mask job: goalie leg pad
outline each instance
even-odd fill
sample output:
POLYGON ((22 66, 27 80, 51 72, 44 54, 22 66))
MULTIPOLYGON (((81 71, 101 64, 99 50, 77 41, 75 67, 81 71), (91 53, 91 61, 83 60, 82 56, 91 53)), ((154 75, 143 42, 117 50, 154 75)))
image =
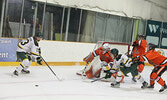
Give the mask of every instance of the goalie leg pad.
POLYGON ((95 72, 94 77, 98 78, 100 75, 100 71, 101 73, 102 68, 99 69, 95 72))
POLYGON ((91 68, 87 71, 85 73, 87 77, 88 78, 93 78, 93 74, 92 70, 93 66, 91 66, 91 68))

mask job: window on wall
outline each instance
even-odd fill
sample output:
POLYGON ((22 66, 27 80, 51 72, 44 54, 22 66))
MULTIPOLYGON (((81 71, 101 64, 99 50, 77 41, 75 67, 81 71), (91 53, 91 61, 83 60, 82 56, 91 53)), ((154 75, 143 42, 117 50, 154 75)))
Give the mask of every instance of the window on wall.
POLYGON ((140 19, 139 22, 138 30, 138 34, 143 35, 145 35, 146 22, 146 20, 142 19, 140 19))
POLYGON ((5 17, 4 18, 3 33, 3 35, 1 36, 6 37, 18 37, 19 28, 20 18, 21 12, 22 0, 8 0, 8 2, 6 1, 5 17))
POLYGON ((131 42, 132 28, 132 19, 125 17, 116 16, 102 13, 97 13, 96 16, 95 30, 94 37, 94 42, 101 41, 107 41, 116 42, 129 43, 131 42))
POLYGON ((43 31, 44 35, 44 39, 55 40, 60 40, 60 36, 61 26, 62 18, 63 8, 64 7, 49 5, 47 3, 45 13, 44 18, 45 16, 44 20, 45 18, 44 23, 44 29, 43 31))
POLYGON ((21 36, 22 38, 26 38, 32 36, 33 34, 32 30, 33 32, 33 24, 34 20, 33 22, 35 9, 36 5, 35 2, 32 2, 28 0, 25 0, 24 3, 24 9, 22 10, 24 10, 22 22, 24 24, 20 25, 22 26, 21 31, 21 36))
POLYGON ((93 41, 94 39, 95 26, 96 20, 96 12, 90 11, 83 11, 82 17, 81 30, 80 41, 85 42, 95 42, 93 41))
MULTIPOLYGON (((37 14, 36 19, 35 18, 35 12, 33 18, 33 23, 35 23, 35 19, 36 21, 35 28, 35 34, 37 32, 41 32, 42 26, 43 15, 44 5, 43 3, 38 3, 37 14)), ((46 34, 44 33, 43 33, 43 36, 46 36, 47 32, 46 34)), ((44 39, 45 39, 45 38, 44 37, 44 39)))
MULTIPOLYGON (((20 25, 21 14, 22 2, 22 0, 8 0, 7 10, 5 13, 5 26, 3 30, 3 36, 10 37, 18 37, 19 29, 19 28, 21 24, 21 38, 26 38, 34 35, 35 33, 36 32, 41 31, 43 34, 43 39, 48 40, 56 40, 80 42, 88 42, 107 41, 116 42, 129 43, 131 42, 132 28, 133 19, 130 18, 117 16, 103 13, 96 12, 74 8, 64 7, 52 4, 46 4, 46 8, 44 12, 45 2, 36 2, 29 0, 24 0, 24 5, 22 22, 20 25)), ((144 29, 142 26, 140 30, 142 33, 144 29)))
POLYGON ((80 15, 81 13, 80 14, 81 10, 79 9, 71 8, 70 15, 69 27, 68 34, 68 39, 66 40, 71 41, 77 41, 78 32, 79 26, 80 15))
POLYGON ((3 0, 0 0, 0 21, 1 23, 1 19, 2 7, 3 0))

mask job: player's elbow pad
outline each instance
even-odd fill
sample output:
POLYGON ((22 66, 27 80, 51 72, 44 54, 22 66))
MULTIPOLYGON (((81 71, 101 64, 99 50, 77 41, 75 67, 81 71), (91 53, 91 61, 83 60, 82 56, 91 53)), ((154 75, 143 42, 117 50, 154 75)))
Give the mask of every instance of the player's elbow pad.
POLYGON ((131 45, 133 46, 137 46, 139 45, 135 42, 131 45))

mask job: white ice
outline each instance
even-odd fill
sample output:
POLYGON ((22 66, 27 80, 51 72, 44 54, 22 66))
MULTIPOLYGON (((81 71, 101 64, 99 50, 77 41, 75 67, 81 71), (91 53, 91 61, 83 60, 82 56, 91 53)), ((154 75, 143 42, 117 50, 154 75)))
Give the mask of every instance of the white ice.
MULTIPOLYGON (((34 66, 36 67, 31 67, 28 69, 32 72, 29 74, 21 74, 17 77, 12 77, 12 73, 15 69, 15 67, 0 67, 0 100, 167 100, 167 92, 161 93, 157 92, 161 87, 160 85, 156 83, 154 88, 153 90, 147 89, 141 89, 141 83, 137 82, 138 83, 132 83, 131 81, 131 77, 127 77, 124 79, 124 83, 121 84, 120 88, 111 88, 110 86, 110 82, 105 82, 97 81, 93 83, 90 83, 84 82, 81 76, 76 75, 76 72, 84 68, 84 66, 54 66, 56 67, 51 66, 51 67, 59 78, 65 80, 61 81, 58 81, 56 77, 53 74, 48 68, 47 66, 42 67, 34 66), (37 85, 39 86, 34 86, 37 85)), ((149 81, 149 75, 153 67, 146 66, 142 75, 145 79, 148 83, 149 81)), ((167 82, 167 73, 165 72, 162 76, 165 81, 167 82)), ((131 76, 131 73, 127 75, 131 76)), ((85 79, 88 80, 90 79, 85 79)))

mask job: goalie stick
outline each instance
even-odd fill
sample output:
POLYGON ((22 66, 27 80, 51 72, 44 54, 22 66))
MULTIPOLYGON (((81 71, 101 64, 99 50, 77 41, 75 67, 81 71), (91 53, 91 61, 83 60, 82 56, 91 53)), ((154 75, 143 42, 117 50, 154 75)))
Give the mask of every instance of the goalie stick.
POLYGON ((82 77, 83 80, 84 78, 84 74, 87 67, 89 63, 89 61, 85 66, 81 75, 82 77))
POLYGON ((40 56, 44 62, 54 75, 55 77, 56 75, 56 77, 59 81, 63 81, 65 79, 60 79, 56 74, 47 63, 41 55, 40 56))

